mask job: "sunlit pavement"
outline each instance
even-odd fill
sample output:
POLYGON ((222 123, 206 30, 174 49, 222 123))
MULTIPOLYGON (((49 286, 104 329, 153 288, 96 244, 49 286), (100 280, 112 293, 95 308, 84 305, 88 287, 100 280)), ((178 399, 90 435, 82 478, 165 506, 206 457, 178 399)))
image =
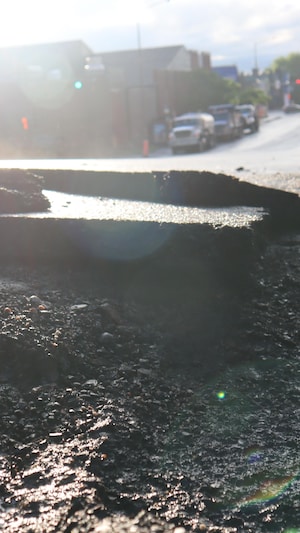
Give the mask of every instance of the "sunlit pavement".
MULTIPOLYGON (((262 122, 260 133, 253 135, 247 135, 242 139, 233 143, 225 143, 205 153, 168 156, 169 151, 145 158, 114 159, 6 160, 0 161, 0 167, 29 169, 40 175, 48 175, 48 184, 52 174, 58 181, 64 177, 63 171, 70 172, 70 180, 74 179, 83 186, 81 192, 71 190, 66 192, 76 192, 76 196, 66 197, 59 193, 49 192, 52 209, 48 213, 27 215, 23 217, 2 217, 1 226, 14 231, 15 247, 4 231, 7 253, 14 253, 25 248, 20 235, 24 235, 24 220, 32 237, 36 235, 37 242, 30 247, 46 251, 41 235, 41 227, 48 236, 48 240, 54 245, 50 249, 52 255, 65 249, 63 237, 77 232, 81 233, 81 241, 86 238, 94 240, 95 249, 99 249, 103 236, 102 229, 106 227, 105 248, 109 239, 113 243, 112 234, 120 235, 112 246, 130 250, 133 258, 140 246, 145 256, 165 243, 165 227, 172 228, 172 235, 184 230, 199 237, 198 228, 209 227, 216 235, 221 228, 248 228, 254 225, 257 229, 257 211, 242 211, 235 207, 229 211, 203 208, 196 204, 192 209, 184 200, 181 207, 160 205, 149 198, 121 197, 111 192, 97 192, 101 199, 81 197, 77 195, 88 195, 88 177, 91 172, 101 184, 101 173, 106 174, 106 179, 110 180, 109 173, 121 173, 125 181, 136 172, 145 173, 152 178, 157 172, 169 174, 172 169, 179 171, 207 170, 213 174, 223 173, 260 186, 300 193, 300 172, 298 142, 300 116, 286 116, 280 112, 274 112, 262 122), (147 252, 145 244, 151 234, 152 243, 147 252), (126 227, 126 237, 118 230, 126 227), (138 227, 141 231, 138 239, 135 233, 138 227), (136 246, 131 248, 132 240, 136 241, 136 246), (62 232, 62 225, 69 230, 62 232)), ((72 247, 79 245, 77 240, 72 238, 72 247)), ((282 220, 286 219, 286 214, 282 212, 282 220)), ((264 208, 264 203, 254 204, 264 208)), ((93 246, 90 241, 89 251, 93 246)), ((240 206, 246 205, 241 201, 240 206)))
POLYGON ((299 157, 300 127, 300 115, 287 115, 280 111, 270 113, 268 117, 262 120, 260 131, 256 134, 245 134, 243 138, 235 142, 218 144, 214 149, 200 153, 172 155, 168 146, 150 151, 149 157, 142 157, 142 139, 141 142, 141 155, 138 157, 90 159, 30 159, 0 160, 0 168, 15 168, 30 169, 38 172, 45 169, 63 169, 68 170, 105 172, 109 171, 118 172, 152 172, 161 171, 167 173, 171 170, 188 170, 209 171, 215 173, 224 173, 228 175, 237 177, 243 181, 300 194, 300 161, 299 157))
MULTIPOLYGON (((85 256, 89 258, 112 260, 140 260, 155 254, 165 261, 170 245, 174 253, 171 261, 175 265, 181 255, 181 243, 186 241, 185 254, 187 260, 198 259, 209 241, 209 250, 231 247, 230 240, 235 238, 236 232, 240 233, 237 246, 249 246, 249 241, 260 229, 264 234, 268 208, 272 209, 272 218, 287 219, 295 209, 295 197, 283 191, 274 191, 241 182, 228 176, 220 176, 207 172, 189 172, 173 171, 166 177, 163 172, 149 172, 101 171, 95 172, 95 161, 78 161, 73 164, 70 160, 58 162, 66 168, 55 169, 56 161, 34 161, 41 166, 33 171, 44 178, 45 193, 52 207, 46 212, 14 215, 2 215, 0 219, 2 252, 5 256, 27 260, 28 249, 32 255, 52 259, 85 256), (224 235, 222 243, 218 237, 224 235)), ((29 167, 32 161, 27 161, 25 166, 29 167)))

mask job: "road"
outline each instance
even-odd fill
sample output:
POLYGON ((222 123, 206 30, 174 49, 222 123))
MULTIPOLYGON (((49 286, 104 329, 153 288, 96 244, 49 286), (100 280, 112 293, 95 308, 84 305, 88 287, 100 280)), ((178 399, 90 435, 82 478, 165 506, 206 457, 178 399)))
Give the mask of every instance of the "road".
MULTIPOLYGON (((299 434, 300 420, 299 397, 299 236, 271 242, 258 265, 246 291, 239 283, 248 257, 240 243, 248 232, 241 232, 241 239, 230 239, 237 232, 215 232, 217 238, 211 245, 205 231, 202 244, 197 233, 193 239, 180 240, 177 255, 173 244, 165 247, 163 274, 160 281, 154 262, 136 264, 136 270, 131 269, 127 257, 120 269, 95 268, 88 270, 77 268, 75 259, 51 269, 53 256, 66 241, 52 230, 58 225, 37 223, 41 238, 34 246, 49 254, 42 264, 34 260, 30 219, 16 226, 10 218, 9 224, 18 230, 12 240, 4 226, 0 227, 2 264, 0 297, 2 330, 0 335, 1 377, 0 397, 3 458, 0 467, 2 502, 0 506, 0 525, 9 533, 30 531, 162 531, 187 530, 289 533, 299 531, 299 434), (26 261, 19 261, 15 267, 8 263, 4 244, 6 235, 13 251, 26 250, 26 261), (190 250, 197 252, 197 259, 190 261, 190 250), (41 304, 32 307, 32 294, 41 304), (236 276, 238 258, 242 263, 236 276)), ((2 167, 115 170, 190 169, 221 171, 299 191, 300 174, 298 161, 300 116, 284 116, 263 124, 260 132, 206 153, 172 157, 167 149, 146 159, 79 161, 2 161, 2 167)), ((141 232, 126 242, 126 233, 108 231, 108 239, 103 241, 92 225, 67 226, 67 237, 73 238, 78 250, 92 250, 93 256, 110 250, 152 254, 156 243, 155 233, 141 232)), ((74 209, 92 214, 82 198, 74 198, 74 209)), ((108 206, 109 211, 121 204, 114 200, 108 206)), ((163 207, 163 217, 175 206, 163 207)), ((60 209, 65 212, 69 208, 64 199, 60 209)), ((102 216, 107 202, 100 200, 102 216)), ((189 208, 189 225, 194 212, 189 208)))
POLYGON ((300 194, 300 157, 299 153, 300 139, 300 114, 286 115, 280 111, 270 113, 269 117, 262 120, 260 131, 256 134, 247 134, 240 140, 230 143, 220 144, 212 150, 203 153, 187 154, 172 156, 170 148, 163 148, 151 153, 149 157, 144 157, 109 159, 71 159, 49 160, 0 160, 0 168, 45 168, 89 170, 140 171, 165 170, 177 169, 219 172, 237 176, 241 179, 260 185, 264 185, 300 194))

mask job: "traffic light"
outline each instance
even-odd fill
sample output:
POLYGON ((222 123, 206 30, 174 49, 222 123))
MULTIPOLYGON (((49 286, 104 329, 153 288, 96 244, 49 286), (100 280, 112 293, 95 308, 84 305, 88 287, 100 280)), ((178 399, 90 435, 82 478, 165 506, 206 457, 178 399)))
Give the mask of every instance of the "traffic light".
POLYGON ((81 89, 83 85, 81 81, 80 80, 76 80, 74 83, 74 88, 78 90, 80 90, 81 89))
POLYGON ((29 130, 29 126, 27 117, 22 117, 21 120, 22 126, 24 130, 29 130))
POLYGON ((295 83, 296 85, 300 85, 300 79, 295 79, 295 83))

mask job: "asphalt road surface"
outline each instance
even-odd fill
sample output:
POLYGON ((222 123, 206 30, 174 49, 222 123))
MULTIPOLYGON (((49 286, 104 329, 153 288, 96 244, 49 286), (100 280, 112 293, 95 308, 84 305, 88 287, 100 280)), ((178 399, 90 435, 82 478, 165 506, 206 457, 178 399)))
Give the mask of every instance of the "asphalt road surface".
POLYGON ((262 120, 260 131, 256 134, 246 134, 242 139, 229 143, 220 144, 212 150, 203 153, 183 154, 173 157, 168 147, 152 151, 147 158, 143 157, 111 159, 71 159, 49 160, 0 160, 0 168, 59 168, 85 170, 100 170, 130 171, 183 169, 188 170, 207 170, 218 173, 222 172, 237 176, 241 179, 260 185, 269 186, 288 191, 300 193, 300 157, 299 153, 300 137, 300 114, 286 115, 280 111, 272 111, 267 118, 262 120))
MULTIPOLYGON (((205 531, 209 533, 297 533, 300 523, 299 410, 299 306, 300 300, 299 235, 293 234, 271 242, 259 263, 253 288, 230 290, 222 280, 197 275, 197 283, 182 275, 175 291, 153 290, 151 283, 142 294, 139 289, 148 271, 143 271, 119 289, 117 283, 109 285, 96 269, 90 276, 76 268, 49 268, 49 264, 34 266, 32 261, 22 265, 2 266, 0 288, 1 328, 0 343, 1 380, 0 529, 10 533, 55 531, 61 533, 134 533, 205 531)), ((300 116, 286 116, 279 113, 262 124, 261 131, 233 143, 224 144, 207 153, 173 156, 165 149, 147 158, 108 160, 69 160, 1 161, 1 167, 50 168, 132 171, 136 170, 193 169, 228 173, 264 185, 300 192, 299 135, 300 116)))

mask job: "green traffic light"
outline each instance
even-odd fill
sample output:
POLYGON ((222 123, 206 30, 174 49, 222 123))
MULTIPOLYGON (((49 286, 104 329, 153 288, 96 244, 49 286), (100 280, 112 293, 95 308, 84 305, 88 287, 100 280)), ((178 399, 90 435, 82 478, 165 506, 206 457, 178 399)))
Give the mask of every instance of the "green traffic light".
POLYGON ((81 81, 79 80, 78 80, 74 82, 74 86, 76 90, 77 88, 77 90, 81 89, 83 85, 81 81))

